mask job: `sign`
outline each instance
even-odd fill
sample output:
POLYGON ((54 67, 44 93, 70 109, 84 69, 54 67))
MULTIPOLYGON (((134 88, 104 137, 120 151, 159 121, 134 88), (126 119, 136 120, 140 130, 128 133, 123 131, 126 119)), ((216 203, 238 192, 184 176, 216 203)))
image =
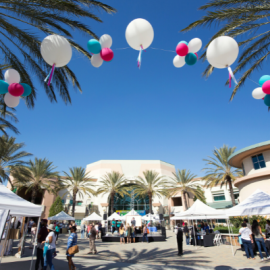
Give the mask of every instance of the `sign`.
MULTIPOLYGON (((116 213, 120 215, 120 216, 124 216, 131 211, 129 210, 116 210, 116 213)), ((138 214, 142 216, 146 215, 146 211, 144 210, 135 210, 138 214)))

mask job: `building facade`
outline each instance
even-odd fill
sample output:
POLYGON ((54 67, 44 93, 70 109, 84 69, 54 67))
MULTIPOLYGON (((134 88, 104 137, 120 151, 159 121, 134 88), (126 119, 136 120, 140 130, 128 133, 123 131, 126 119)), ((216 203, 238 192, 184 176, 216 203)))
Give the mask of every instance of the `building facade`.
POLYGON ((270 194, 270 141, 264 142, 249 146, 240 150, 235 152, 229 159, 229 164, 234 167, 238 168, 242 168, 243 172, 243 177, 237 179, 234 184, 239 190, 240 194, 239 198, 240 202, 244 200, 252 194, 255 190, 260 189, 269 194, 270 194))
MULTIPOLYGON (((124 175, 126 180, 125 185, 131 186, 139 175, 144 178, 143 172, 149 170, 155 171, 170 181, 176 171, 175 166, 166 162, 158 160, 100 160, 86 166, 86 171, 92 179, 96 190, 101 186, 100 182, 105 175, 114 171, 124 175)), ((75 209, 75 218, 78 225, 83 218, 94 212, 103 217, 104 214, 110 215, 110 198, 109 194, 102 194, 104 195, 92 196, 85 195, 81 198, 77 195, 75 209)), ((148 196, 142 197, 136 197, 131 192, 130 196, 121 197, 116 194, 114 200, 114 211, 122 215, 133 209, 143 215, 149 213, 149 200, 148 196)), ((175 214, 186 210, 183 204, 182 194, 178 193, 169 199, 163 196, 161 198, 157 197, 152 198, 153 213, 158 214, 162 214, 165 219, 169 221, 169 217, 175 214)), ((211 189, 204 188, 204 182, 201 178, 197 178, 196 184, 200 185, 204 192, 207 204, 217 209, 225 209, 232 206, 229 190, 226 186, 222 187, 218 186, 211 189)), ((42 218, 48 218, 50 208, 56 197, 55 195, 50 194, 45 190, 43 194, 40 194, 37 203, 43 205, 43 210, 42 218)), ((73 201, 72 200, 72 191, 65 189, 59 192, 65 211, 71 215, 73 201)), ((191 207, 194 202, 194 197, 190 194, 187 198, 187 208, 191 207)), ((29 195, 25 195, 23 190, 18 194, 26 199, 30 200, 29 195)), ((235 198, 237 199, 239 195, 238 189, 234 187, 235 198)))

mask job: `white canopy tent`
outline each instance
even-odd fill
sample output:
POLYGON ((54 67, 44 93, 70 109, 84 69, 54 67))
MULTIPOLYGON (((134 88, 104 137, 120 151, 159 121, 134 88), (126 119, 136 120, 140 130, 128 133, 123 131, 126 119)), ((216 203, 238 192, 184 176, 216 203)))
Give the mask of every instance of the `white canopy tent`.
POLYGON ((62 211, 56 215, 52 217, 49 217, 48 220, 73 220, 74 222, 75 218, 69 215, 63 211, 62 211))
POLYGON ((92 214, 82 220, 87 221, 102 221, 103 220, 102 217, 101 217, 94 212, 92 214))
POLYGON ((258 188, 255 192, 242 202, 236 206, 233 207, 227 210, 226 211, 226 215, 229 216, 239 216, 260 215, 269 215, 270 213, 270 195, 266 193, 259 189, 258 188))
POLYGON ((141 216, 133 209, 124 216, 141 216))
POLYGON ((181 219, 188 220, 209 219, 227 219, 228 217, 225 211, 223 210, 217 210, 205 204, 199 200, 196 200, 194 204, 187 210, 181 213, 177 213, 174 215, 176 216, 171 218, 171 220, 177 220, 181 219))
POLYGON ((146 215, 142 217, 142 220, 146 221, 151 220, 155 220, 159 221, 160 219, 159 220, 159 215, 154 215, 149 213, 149 214, 146 215))
POLYGON ((113 219, 117 220, 121 220, 124 218, 122 217, 118 214, 116 212, 112 214, 108 219, 110 221, 114 220, 113 219))
POLYGON ((11 191, 5 186, 2 184, 0 184, 0 208, 3 210, 9 210, 10 212, 9 214, 13 216, 34 217, 40 217, 42 212, 42 206, 39 206, 27 201, 24 199, 20 197, 11 191))

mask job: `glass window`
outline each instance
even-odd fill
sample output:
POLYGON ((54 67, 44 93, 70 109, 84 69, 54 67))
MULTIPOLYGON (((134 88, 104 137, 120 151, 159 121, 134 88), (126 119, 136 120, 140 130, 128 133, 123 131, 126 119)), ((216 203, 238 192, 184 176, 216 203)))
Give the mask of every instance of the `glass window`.
POLYGON ((214 201, 224 201, 225 199, 225 195, 221 194, 219 195, 214 195, 213 198, 214 196, 214 201))
POLYGON ((245 176, 246 175, 244 165, 242 162, 242 167, 243 175, 245 176))
POLYGON ((73 200, 70 200, 70 205, 73 205, 73 200))
POLYGON ((266 167, 264 159, 263 154, 258 154, 260 155, 252 156, 252 160, 253 164, 255 170, 257 170, 261 168, 265 168, 266 167))
POLYGON ((65 200, 62 200, 62 204, 65 204, 65 200))
POLYGON ((82 203, 82 201, 77 201, 76 204, 78 206, 82 206, 83 201, 82 203))

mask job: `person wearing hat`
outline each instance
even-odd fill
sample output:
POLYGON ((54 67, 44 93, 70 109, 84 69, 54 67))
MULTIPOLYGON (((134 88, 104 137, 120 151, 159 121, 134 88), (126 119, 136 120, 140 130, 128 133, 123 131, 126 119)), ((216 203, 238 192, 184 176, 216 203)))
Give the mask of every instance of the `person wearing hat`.
POLYGON ((46 240, 41 243, 43 244, 47 244, 47 248, 48 248, 45 256, 44 257, 44 266, 43 270, 46 270, 48 265, 49 265, 51 270, 55 270, 54 266, 52 262, 53 256, 55 252, 56 248, 56 238, 55 229, 53 224, 50 224, 47 228, 49 234, 48 235, 46 238, 46 240))

